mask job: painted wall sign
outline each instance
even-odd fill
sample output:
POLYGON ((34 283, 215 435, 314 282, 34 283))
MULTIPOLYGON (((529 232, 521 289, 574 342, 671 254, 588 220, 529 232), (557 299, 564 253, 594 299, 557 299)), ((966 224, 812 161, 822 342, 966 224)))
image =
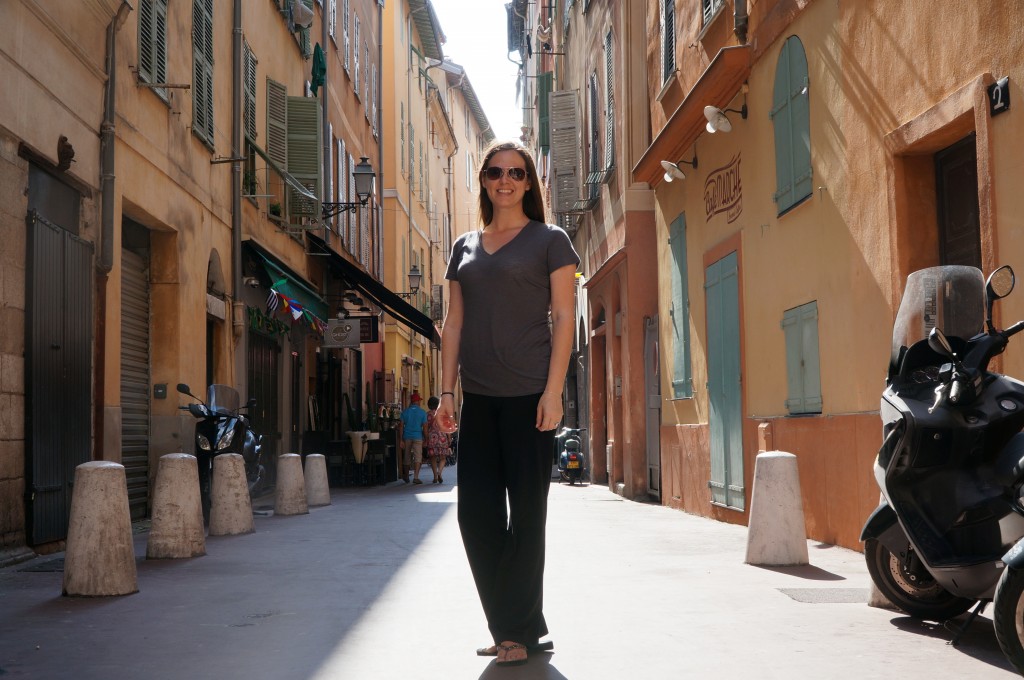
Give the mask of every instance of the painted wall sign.
POLYGON ((704 198, 707 221, 719 213, 726 213, 728 223, 734 222, 742 212, 742 187, 740 177, 740 154, 736 154, 726 166, 713 170, 709 174, 704 186, 704 198))

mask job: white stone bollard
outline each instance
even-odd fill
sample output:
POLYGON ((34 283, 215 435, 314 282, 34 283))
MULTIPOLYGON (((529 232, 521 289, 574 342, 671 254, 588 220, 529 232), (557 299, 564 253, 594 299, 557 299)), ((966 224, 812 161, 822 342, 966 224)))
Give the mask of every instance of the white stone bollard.
POLYGON ((308 506, 301 458, 299 454, 287 453, 279 456, 277 462, 277 474, 275 504, 274 511, 275 515, 287 515, 308 514, 308 506))
POLYGON ((214 456, 209 532, 210 536, 218 536, 248 534, 254 532, 254 525, 251 501, 245 472, 243 455, 235 453, 226 453, 214 456))
POLYGON ((306 456, 304 476, 307 502, 309 507, 317 507, 330 505, 331 501, 325 456, 321 454, 310 454, 306 456))
POLYGON ((63 580, 63 595, 78 596, 94 597, 124 595, 138 592, 136 568, 125 471, 121 464, 107 461, 92 461, 76 466, 65 557, 63 580))
POLYGON ((147 544, 147 559, 181 559, 205 555, 205 540, 199 484, 197 459, 194 455, 183 453, 171 453, 160 457, 153 497, 151 528, 147 544))
POLYGON ((789 453, 777 451, 758 453, 756 460, 748 528, 748 542, 745 562, 752 565, 775 566, 805 565, 809 563, 806 539, 806 530, 796 456, 789 453))

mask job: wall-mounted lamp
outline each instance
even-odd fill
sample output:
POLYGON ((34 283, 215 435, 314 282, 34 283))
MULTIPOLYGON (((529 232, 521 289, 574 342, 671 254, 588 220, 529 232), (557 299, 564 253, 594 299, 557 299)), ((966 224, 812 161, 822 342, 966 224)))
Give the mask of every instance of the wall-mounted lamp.
POLYGON ((698 160, 695 154, 692 160, 680 160, 674 163, 666 160, 661 160, 661 165, 665 171, 663 178, 665 182, 671 182, 675 179, 685 179, 685 173, 681 170, 680 165, 685 164, 689 165, 695 169, 698 167, 698 160))
POLYGON ((709 133, 722 132, 730 132, 732 129, 732 125, 725 113, 728 112, 739 113, 742 119, 746 119, 748 115, 748 110, 745 102, 740 110, 728 109, 723 110, 713 106, 706 106, 704 109, 704 115, 707 120, 706 129, 709 133))
POLYGON ((374 193, 375 177, 374 170, 368 161, 368 157, 361 157, 360 162, 353 169, 353 176, 356 194, 359 200, 355 202, 322 202, 322 218, 325 220, 344 211, 354 212, 359 208, 366 205, 370 195, 374 193))
POLYGON ((409 292, 403 292, 395 293, 401 297, 408 298, 413 297, 418 291, 421 283, 422 275, 418 268, 418 265, 413 264, 408 274, 408 283, 410 290, 409 292))

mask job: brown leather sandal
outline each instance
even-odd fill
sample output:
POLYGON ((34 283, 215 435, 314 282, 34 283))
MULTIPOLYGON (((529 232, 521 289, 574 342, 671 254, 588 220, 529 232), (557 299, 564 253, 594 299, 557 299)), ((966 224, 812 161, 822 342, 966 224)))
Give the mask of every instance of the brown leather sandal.
MULTIPOLYGON (((526 646, 529 651, 553 651, 554 647, 553 641, 549 641, 539 642, 535 644, 526 646)), ((476 655, 479 656, 489 657, 498 655, 498 645, 491 645, 490 647, 480 648, 476 649, 476 655)))
POLYGON ((527 663, 528 659, 527 646, 522 644, 513 642, 498 644, 498 658, 495 665, 503 667, 510 666, 518 666, 527 663), (520 651, 524 654, 520 657, 509 659, 509 655, 520 651), (504 658, 501 654, 504 653, 504 658))

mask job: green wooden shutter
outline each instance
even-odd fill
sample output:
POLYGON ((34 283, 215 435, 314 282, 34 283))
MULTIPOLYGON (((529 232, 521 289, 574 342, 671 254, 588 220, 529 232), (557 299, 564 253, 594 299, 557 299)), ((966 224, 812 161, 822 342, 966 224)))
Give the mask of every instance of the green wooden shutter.
POLYGON ((779 215, 811 194, 812 174, 811 170, 809 124, 809 107, 806 89, 808 81, 806 57, 800 40, 792 35, 783 46, 776 69, 771 116, 774 128, 777 179, 777 189, 774 197, 779 215))
MULTIPOLYGON (((166 83, 166 19, 167 9, 166 0, 139 0, 139 77, 147 83, 166 83)), ((154 88, 162 98, 167 96, 164 88, 154 88)))
POLYGON ((247 42, 243 42, 244 66, 243 70, 244 90, 244 122, 245 134, 253 140, 257 139, 256 120, 256 60, 247 42))
MULTIPOLYGON (((542 154, 546 154, 550 146, 550 121, 549 100, 553 85, 553 72, 547 72, 538 75, 538 139, 542 154)), ((467 114, 467 130, 468 128, 468 112, 467 114)))
POLYGON ((550 112, 552 169, 554 173, 554 181, 552 187, 552 212, 561 213, 570 211, 579 199, 580 186, 579 139, 579 113, 576 100, 577 93, 574 89, 551 92, 549 99, 550 112))
MULTIPOLYGON (((321 124, 321 107, 318 99, 302 97, 288 97, 287 114, 287 171, 317 197, 322 196, 321 181, 322 157, 321 124)), ((305 198, 292 189, 289 189, 289 211, 291 215, 317 217, 320 213, 319 202, 305 198)))
POLYGON ((822 409, 822 399, 820 383, 819 346, 817 324, 818 313, 816 301, 785 311, 781 325, 785 334, 788 395, 785 408, 792 414, 820 413, 822 409))
POLYGON ((193 45, 194 67, 193 98, 193 131, 211 146, 214 142, 213 99, 213 0, 193 0, 193 45))
POLYGON ((681 213, 670 225, 670 236, 669 240, 672 258, 671 277, 672 296, 669 314, 671 319, 673 360, 673 375, 672 380, 673 398, 688 398, 693 396, 691 374, 689 331, 689 317, 687 279, 687 259, 685 214, 681 213))
POLYGON ((287 118, 288 102, 287 91, 284 85, 268 78, 267 83, 267 143, 266 150, 269 157, 282 169, 287 169, 288 151, 287 118))

